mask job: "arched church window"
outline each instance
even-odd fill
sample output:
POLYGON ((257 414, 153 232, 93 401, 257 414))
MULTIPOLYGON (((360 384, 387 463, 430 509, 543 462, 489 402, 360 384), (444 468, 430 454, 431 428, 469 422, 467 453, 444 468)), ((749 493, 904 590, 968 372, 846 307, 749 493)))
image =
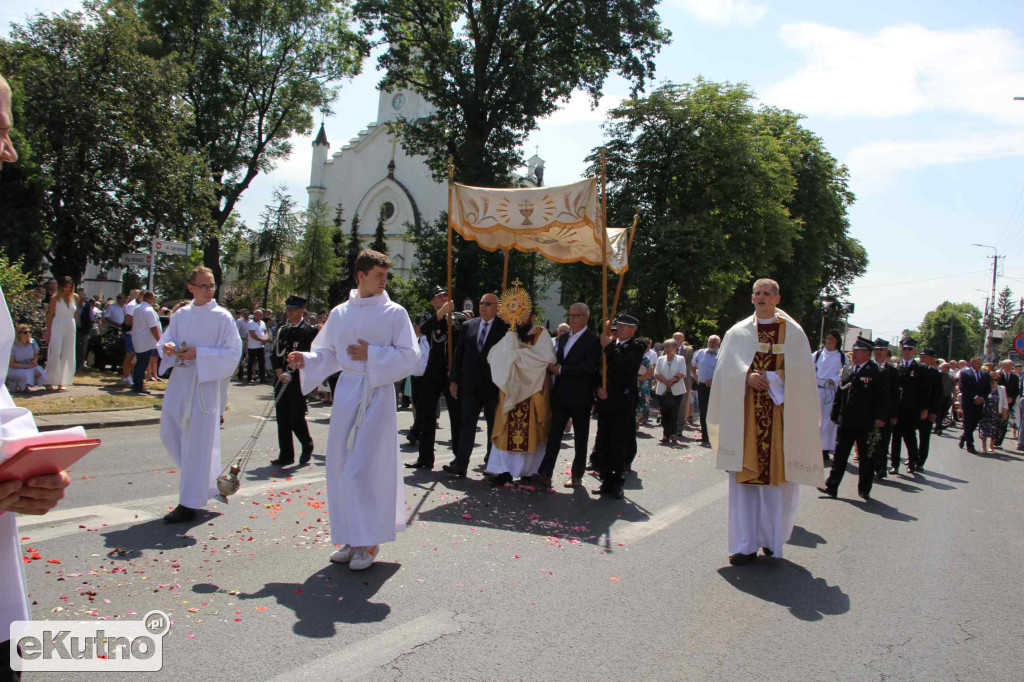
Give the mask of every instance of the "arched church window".
POLYGON ((387 221, 394 217, 396 210, 395 205, 389 201, 385 201, 381 206, 381 210, 384 220, 387 221))

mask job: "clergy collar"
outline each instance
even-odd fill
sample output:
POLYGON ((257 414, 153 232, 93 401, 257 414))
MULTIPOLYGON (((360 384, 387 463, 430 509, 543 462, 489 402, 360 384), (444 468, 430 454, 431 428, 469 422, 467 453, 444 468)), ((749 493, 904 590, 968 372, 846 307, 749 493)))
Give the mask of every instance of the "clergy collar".
POLYGON ((350 291, 348 302, 353 305, 362 306, 366 306, 382 304, 390 302, 390 299, 386 291, 385 291, 380 294, 365 298, 359 297, 357 288, 350 291))
POLYGON ((777 316, 773 316, 772 318, 767 318, 765 319, 757 318, 755 314, 756 323, 761 324, 775 324, 778 320, 777 316))

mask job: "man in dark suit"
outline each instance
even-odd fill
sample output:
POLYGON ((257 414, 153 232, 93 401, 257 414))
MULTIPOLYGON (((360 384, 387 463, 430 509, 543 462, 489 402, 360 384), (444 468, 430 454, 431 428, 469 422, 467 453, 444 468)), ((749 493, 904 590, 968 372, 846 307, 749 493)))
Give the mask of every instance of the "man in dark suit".
POLYGON ((602 495, 610 495, 617 500, 624 497, 623 487, 625 474, 636 451, 636 426, 635 411, 639 388, 637 378, 645 347, 634 337, 638 322, 633 316, 622 314, 617 317, 615 337, 603 336, 601 340, 607 362, 607 388, 597 387, 597 408, 599 428, 604 434, 603 442, 597 444, 597 457, 602 483, 597 492, 602 495))
POLYGON ((466 477, 480 411, 484 411, 487 428, 487 451, 489 455, 498 390, 492 379, 487 357, 490 350, 509 330, 508 325, 497 316, 498 297, 490 292, 480 299, 480 316, 467 322, 463 327, 454 353, 449 390, 452 396, 461 402, 461 424, 457 450, 453 462, 441 468, 445 471, 461 478, 466 477))
POLYGON ((886 479, 889 449, 893 430, 897 420, 897 412, 899 405, 899 378, 898 371, 891 361, 892 354, 887 340, 879 338, 874 341, 874 361, 880 371, 880 380, 884 383, 887 394, 885 420, 884 425, 880 428, 875 450, 872 454, 876 474, 879 479, 886 479))
POLYGON ((600 361, 602 350, 599 336, 587 328, 589 309, 584 303, 575 303, 570 307, 568 316, 570 332, 558 337, 556 348, 556 363, 549 365, 549 371, 553 376, 551 395, 552 416, 544 458, 534 479, 540 487, 549 488, 566 424, 571 420, 573 429, 575 452, 570 481, 564 483, 566 487, 580 488, 585 471, 590 425, 590 416, 594 401, 594 390, 600 382, 600 361))
POLYGON ((901 443, 906 444, 908 472, 913 474, 918 466, 919 453, 917 439, 917 435, 920 422, 928 418, 930 401, 931 382, 924 365, 915 360, 917 342, 909 337, 900 341, 901 359, 897 365, 900 392, 890 454, 890 474, 898 474, 901 461, 901 443))
POLYGON ((854 443, 862 454, 859 469, 858 495, 869 501, 875 470, 872 460, 874 455, 869 448, 868 442, 870 434, 886 425, 885 417, 888 412, 888 386, 882 377, 880 368, 870 360, 873 347, 869 339, 858 338, 852 349, 852 361, 843 368, 831 412, 831 421, 838 425, 837 443, 831 471, 824 487, 818 489, 833 499, 837 497, 838 489, 844 475, 854 443))
POLYGON ((942 396, 943 392, 942 375, 938 368, 935 351, 927 348, 920 352, 920 361, 924 365, 925 383, 928 387, 927 416, 918 423, 918 458, 914 470, 922 470, 930 449, 930 439, 942 407, 942 396))
POLYGON ((426 368, 417 388, 416 407, 420 428, 416 436, 418 440, 418 457, 416 462, 405 464, 407 468, 432 470, 435 459, 434 449, 437 424, 435 417, 440 396, 444 396, 449 418, 452 451, 457 453, 461 426, 461 404, 449 391, 450 385, 448 363, 448 316, 452 318, 453 342, 457 345, 462 326, 468 318, 463 312, 453 312, 453 305, 446 290, 438 286, 427 293, 435 313, 427 314, 421 323, 420 331, 428 339, 429 353, 426 368))
MULTIPOLYGON (((1018 376, 1012 372, 1012 360, 1006 359, 999 364, 1001 368, 998 375, 998 384, 1005 387, 1009 414, 1014 414, 1014 407, 1017 400, 1020 395, 1020 380, 1018 376)), ((999 430, 993 444, 993 447, 1002 447, 1009 421, 1002 421, 1000 425, 999 430)))
POLYGON ((981 371, 982 359, 977 356, 971 359, 970 366, 961 370, 959 377, 961 392, 961 406, 963 413, 963 434, 960 439, 959 446, 962 450, 966 446, 968 453, 977 454, 974 444, 974 432, 977 427, 981 414, 984 401, 991 391, 990 378, 988 373, 981 371))

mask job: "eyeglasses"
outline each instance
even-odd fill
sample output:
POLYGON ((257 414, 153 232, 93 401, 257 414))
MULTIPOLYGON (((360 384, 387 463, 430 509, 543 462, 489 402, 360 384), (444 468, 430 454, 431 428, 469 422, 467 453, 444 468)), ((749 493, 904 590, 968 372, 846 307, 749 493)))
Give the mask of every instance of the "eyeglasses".
POLYGON ((189 285, 197 288, 209 290, 213 290, 216 288, 216 284, 191 284, 189 285))

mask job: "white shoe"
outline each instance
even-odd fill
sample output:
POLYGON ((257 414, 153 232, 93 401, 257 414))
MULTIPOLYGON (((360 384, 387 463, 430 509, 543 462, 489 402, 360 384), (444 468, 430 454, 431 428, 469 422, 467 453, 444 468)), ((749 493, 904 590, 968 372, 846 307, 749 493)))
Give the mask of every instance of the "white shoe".
POLYGON ((379 553, 379 544, 378 546, 364 547, 356 548, 349 563, 350 569, 356 571, 367 570, 374 562, 379 553))
POLYGON ((353 558, 353 548, 349 545, 345 545, 333 553, 330 558, 330 561, 334 563, 347 563, 353 558))

